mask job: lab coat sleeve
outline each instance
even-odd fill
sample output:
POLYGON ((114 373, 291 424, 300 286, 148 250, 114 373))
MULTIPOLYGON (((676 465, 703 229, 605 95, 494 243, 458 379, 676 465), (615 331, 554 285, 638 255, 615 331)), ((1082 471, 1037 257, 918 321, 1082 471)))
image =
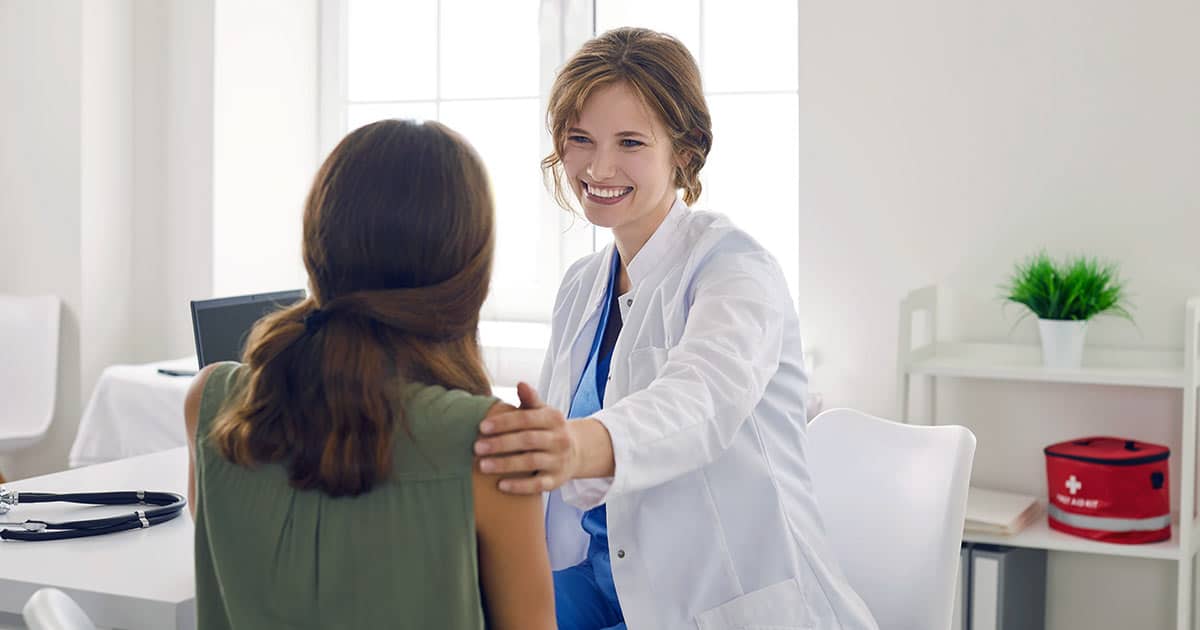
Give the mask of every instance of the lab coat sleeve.
POLYGON ((563 499, 581 509, 589 509, 607 501, 611 497, 660 485, 714 461, 729 445, 763 395, 780 362, 785 312, 792 305, 779 265, 762 250, 715 255, 700 266, 692 285, 693 296, 680 341, 667 351, 665 362, 647 388, 630 394, 593 416, 608 429, 613 446, 616 473, 612 479, 591 479, 572 481, 563 487, 563 499))

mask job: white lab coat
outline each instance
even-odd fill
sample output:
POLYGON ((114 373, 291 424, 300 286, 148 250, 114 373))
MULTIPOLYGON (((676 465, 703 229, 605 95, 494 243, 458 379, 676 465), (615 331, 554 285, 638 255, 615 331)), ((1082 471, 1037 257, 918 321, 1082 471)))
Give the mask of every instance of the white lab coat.
MULTIPOLYGON (((814 499, 806 463, 805 401, 807 389, 797 317, 778 263, 756 242, 718 213, 692 211, 678 199, 666 219, 627 267, 632 289, 619 297, 623 327, 614 347, 603 409, 594 415, 610 431, 615 457, 615 477, 571 481, 547 497, 546 527, 552 567, 560 570, 584 560, 588 539, 580 524, 581 512, 606 502, 612 570, 621 606, 629 630, 718 630, 754 627, 857 630, 877 628, 867 607, 845 581, 828 545, 814 499)), ((566 411, 589 353, 599 317, 614 247, 578 260, 565 275, 554 307, 552 333, 539 388, 548 405, 566 411)))

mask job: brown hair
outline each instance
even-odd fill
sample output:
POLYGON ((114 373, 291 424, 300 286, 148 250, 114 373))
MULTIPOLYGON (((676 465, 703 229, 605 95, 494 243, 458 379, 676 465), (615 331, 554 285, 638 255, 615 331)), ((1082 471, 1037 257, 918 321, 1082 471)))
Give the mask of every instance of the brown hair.
POLYGON ((333 496, 361 494, 391 474, 392 442, 397 424, 411 435, 398 404, 399 383, 415 381, 465 390, 478 395, 491 393, 477 342, 478 313, 487 294, 492 262, 494 222, 493 202, 487 176, 479 157, 465 140, 439 123, 386 120, 367 125, 346 136, 321 166, 308 197, 303 216, 303 256, 309 279, 310 297, 295 305, 268 315, 253 327, 243 358, 249 374, 221 412, 209 437, 227 459, 247 467, 260 462, 285 462, 293 487, 319 489, 333 496))
POLYGON ((542 160, 541 165, 547 181, 552 183, 556 201, 565 209, 572 208, 566 196, 561 158, 565 150, 567 130, 578 118, 588 96, 597 88, 621 82, 628 84, 660 119, 670 134, 674 153, 684 155, 685 165, 674 172, 674 187, 684 189, 684 201, 690 205, 699 198, 702 188, 699 175, 712 145, 711 120, 703 92, 699 69, 692 55, 680 41, 669 35, 642 28, 625 27, 609 31, 585 43, 558 73, 550 93, 546 123, 554 144, 554 152, 542 160))

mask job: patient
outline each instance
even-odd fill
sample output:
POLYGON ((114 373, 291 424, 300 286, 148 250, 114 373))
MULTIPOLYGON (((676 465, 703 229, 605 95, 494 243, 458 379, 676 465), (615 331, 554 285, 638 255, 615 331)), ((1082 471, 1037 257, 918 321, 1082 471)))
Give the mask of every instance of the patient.
POLYGON ((309 193, 303 219, 303 257, 309 278, 310 298, 264 318, 252 330, 242 362, 215 364, 202 371, 189 389, 185 409, 191 457, 190 502, 194 517, 198 628, 304 628, 537 629, 554 627, 553 589, 545 542, 541 497, 500 495, 496 480, 474 472, 471 447, 483 418, 512 408, 491 397, 476 338, 479 310, 488 290, 494 239, 493 204, 487 178, 478 156, 461 137, 440 124, 391 120, 374 123, 347 135, 323 164, 309 193))

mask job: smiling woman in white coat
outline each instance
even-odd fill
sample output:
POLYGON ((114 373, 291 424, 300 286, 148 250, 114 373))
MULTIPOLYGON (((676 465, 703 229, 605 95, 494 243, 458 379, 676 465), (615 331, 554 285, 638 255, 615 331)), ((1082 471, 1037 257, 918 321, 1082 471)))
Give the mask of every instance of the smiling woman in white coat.
POLYGON ((798 321, 781 268, 771 255, 723 215, 689 209, 700 193, 699 174, 712 143, 711 124, 695 60, 678 40, 646 29, 614 29, 586 43, 560 70, 551 93, 547 119, 556 149, 543 163, 565 208, 569 189, 592 224, 613 229, 614 246, 579 260, 566 272, 554 307, 551 339, 538 392, 521 384, 522 409, 486 420, 476 450, 483 471, 505 474, 502 491, 526 494, 547 492, 546 521, 559 629, 710 630, 755 628, 876 629, 869 609, 846 582, 827 543, 806 463, 806 379, 798 321))

